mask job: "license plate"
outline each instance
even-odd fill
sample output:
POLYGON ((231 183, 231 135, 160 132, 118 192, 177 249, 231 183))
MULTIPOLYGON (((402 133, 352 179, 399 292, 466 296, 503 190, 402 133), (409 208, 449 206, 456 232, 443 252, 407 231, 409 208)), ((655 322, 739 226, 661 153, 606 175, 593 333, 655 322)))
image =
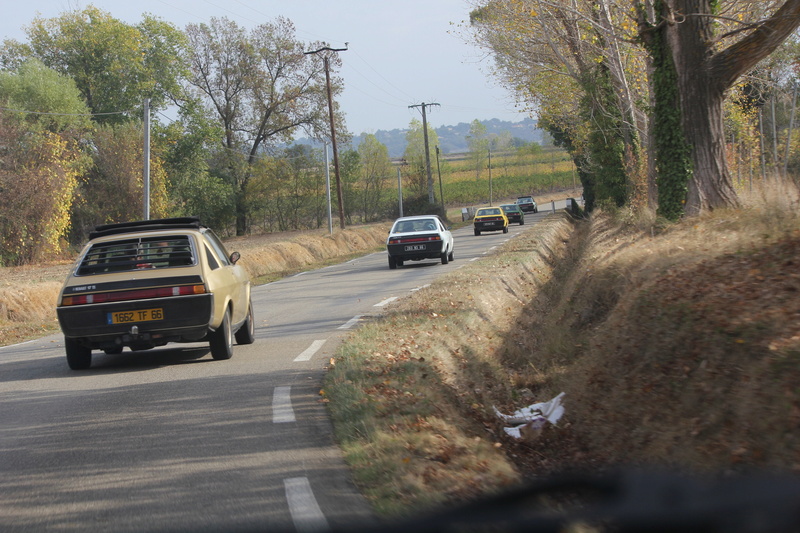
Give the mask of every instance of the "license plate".
POLYGON ((148 321, 155 321, 164 319, 163 310, 161 307, 156 309, 148 309, 129 311, 111 312, 107 314, 107 324, 119 324, 134 323, 148 321))
POLYGON ((425 250, 427 246, 423 245, 408 245, 403 249, 406 251, 418 251, 425 250))

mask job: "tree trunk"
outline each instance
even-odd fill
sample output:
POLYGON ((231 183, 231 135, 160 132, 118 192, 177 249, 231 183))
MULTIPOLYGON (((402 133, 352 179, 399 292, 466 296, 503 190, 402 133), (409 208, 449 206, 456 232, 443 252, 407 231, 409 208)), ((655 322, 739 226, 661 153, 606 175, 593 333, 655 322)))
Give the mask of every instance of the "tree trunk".
POLYGON ((714 20, 711 0, 665 0, 663 17, 667 24, 666 33, 677 73, 684 135, 692 150, 693 176, 690 181, 685 212, 690 215, 709 209, 739 205, 726 162, 723 120, 723 104, 725 93, 739 77, 776 49, 800 24, 800 0, 786 0, 773 16, 754 25, 748 35, 722 51, 715 52, 714 20))
MULTIPOLYGON (((708 45, 713 40, 710 16, 689 16, 678 22, 668 24, 666 35, 676 69, 681 111, 681 121, 685 139, 692 149, 692 177, 689 181, 685 210, 686 215, 694 215, 706 209, 738 205, 738 200, 727 168, 724 139, 723 114, 724 87, 714 78, 707 64, 711 51, 708 45)), ((711 13, 707 0, 673 0, 672 13, 711 13)), ((666 20, 670 20, 671 15, 667 13, 666 20)))

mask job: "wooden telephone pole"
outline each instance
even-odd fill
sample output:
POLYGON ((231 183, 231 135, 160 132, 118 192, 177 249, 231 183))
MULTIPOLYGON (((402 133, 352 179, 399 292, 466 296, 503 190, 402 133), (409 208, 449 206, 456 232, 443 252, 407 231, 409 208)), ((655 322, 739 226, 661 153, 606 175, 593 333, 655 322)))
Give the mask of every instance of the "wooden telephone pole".
MULTIPOLYGON (((331 133, 331 140, 334 164, 334 171, 337 191, 337 195, 340 224, 340 229, 345 229, 345 221, 342 190, 340 177, 338 153, 337 147, 335 125, 331 85, 329 69, 329 58, 328 54, 322 54, 326 77, 327 95, 331 133)), ((322 52, 335 52, 346 51, 348 43, 345 43, 345 48, 336 49, 328 47, 324 47, 314 51, 304 52, 304 54, 316 54, 322 52)))
POLYGON ((426 107, 433 106, 439 106, 439 103, 424 103, 408 106, 409 108, 422 107, 423 128, 424 140, 425 158, 427 178, 428 188, 428 199, 430 204, 435 204, 433 180, 431 169, 429 146, 426 115, 426 107))

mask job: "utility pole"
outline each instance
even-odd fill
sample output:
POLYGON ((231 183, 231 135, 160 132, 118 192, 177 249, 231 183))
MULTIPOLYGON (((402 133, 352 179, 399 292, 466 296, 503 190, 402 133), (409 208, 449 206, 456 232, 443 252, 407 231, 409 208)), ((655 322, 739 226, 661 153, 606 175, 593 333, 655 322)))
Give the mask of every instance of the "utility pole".
POLYGON ((490 200, 489 205, 492 206, 493 204, 493 187, 492 176, 491 153, 491 147, 488 150, 488 162, 489 184, 490 200))
POLYGON ((439 106, 439 103, 430 103, 426 104, 424 102, 420 104, 407 106, 410 108, 421 107, 422 109, 423 126, 424 142, 425 156, 428 190, 429 203, 434 204, 435 202, 432 176, 430 160, 429 146, 426 113, 426 107, 431 106, 439 106))
MULTIPOLYGON (((330 124, 331 132, 331 141, 333 154, 334 166, 340 222, 340 228, 345 230, 345 222, 342 191, 339 168, 338 152, 337 148, 331 84, 329 70, 329 59, 328 54, 322 54, 325 71, 330 124)), ((335 52, 346 51, 348 43, 345 43, 345 48, 336 49, 328 47, 324 47, 314 51, 308 52, 304 52, 304 54, 316 54, 322 52, 335 52)))
POLYGON ((144 135, 143 158, 143 220, 150 220, 150 99, 145 98, 144 101, 144 113, 143 117, 144 135))
POLYGON ((439 180, 440 190, 440 200, 442 208, 443 217, 447 218, 447 213, 445 207, 443 192, 443 188, 441 174, 439 156, 440 152, 438 144, 435 148, 436 152, 437 167, 437 171, 439 180))

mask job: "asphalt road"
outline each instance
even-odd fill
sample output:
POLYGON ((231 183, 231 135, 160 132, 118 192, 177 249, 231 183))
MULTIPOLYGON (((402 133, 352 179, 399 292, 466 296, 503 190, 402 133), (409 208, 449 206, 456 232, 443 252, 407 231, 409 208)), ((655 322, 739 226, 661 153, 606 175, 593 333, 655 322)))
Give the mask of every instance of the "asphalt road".
POLYGON ((439 261, 414 262, 390 271, 385 253, 375 253, 346 263, 298 275, 252 289, 256 321, 256 343, 235 347, 232 360, 213 361, 206 344, 172 345, 150 351, 109 355, 94 351, 92 369, 79 373, 68 369, 60 334, 0 350, 0 531, 316 531, 372 521, 368 505, 355 488, 332 436, 332 427, 318 393, 326 364, 347 332, 367 317, 379 315, 383 306, 431 283, 436 277, 481 257, 547 214, 529 215, 525 226, 512 225, 508 234, 496 232, 473 237, 471 226, 455 231, 455 261, 443 266, 439 261))

